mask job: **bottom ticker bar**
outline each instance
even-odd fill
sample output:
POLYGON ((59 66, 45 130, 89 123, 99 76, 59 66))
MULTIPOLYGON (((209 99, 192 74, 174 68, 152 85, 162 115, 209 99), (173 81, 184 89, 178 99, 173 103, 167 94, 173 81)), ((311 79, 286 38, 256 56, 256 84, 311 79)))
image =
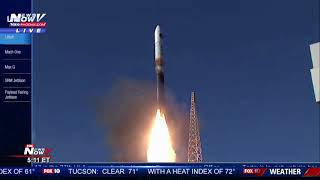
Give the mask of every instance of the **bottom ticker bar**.
POLYGON ((271 176, 275 177, 277 176, 286 177, 320 177, 320 164, 315 163, 289 164, 290 163, 276 164, 272 163, 268 164, 256 163, 252 164, 236 163, 238 164, 230 163, 120 163, 98 164, 94 163, 84 164, 62 163, 63 164, 55 163, 48 164, 32 164, 31 167, 4 167, 0 168, 0 176, 86 176, 109 177, 121 176, 125 177, 132 176, 157 176, 161 175, 168 176, 191 176, 202 177, 200 176, 208 177, 212 176, 249 177, 271 176))

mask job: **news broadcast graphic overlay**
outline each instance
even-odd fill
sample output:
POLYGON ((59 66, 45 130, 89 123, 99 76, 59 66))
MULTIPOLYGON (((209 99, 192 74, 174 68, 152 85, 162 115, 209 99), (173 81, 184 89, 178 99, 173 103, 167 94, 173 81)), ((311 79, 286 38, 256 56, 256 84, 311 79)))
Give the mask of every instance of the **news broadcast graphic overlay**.
POLYGON ((44 19, 46 15, 45 13, 11 13, 11 14, 7 16, 7 24, 8 22, 10 28, 0 28, 0 33, 30 33, 28 34, 37 33, 42 33, 46 32, 46 22, 44 22, 44 19))
POLYGON ((50 175, 59 176, 67 176, 78 177, 82 176, 97 177, 125 177, 154 176, 177 176, 200 177, 320 177, 320 163, 254 163, 250 164, 244 163, 112 163, 102 164, 92 163, 86 164, 64 163, 33 163, 31 167, 4 167, 0 168, 0 176, 46 176, 50 175))
POLYGON ((1 78, 0 85, 1 89, 0 98, 0 113, 2 122, 0 128, 0 134, 2 138, 2 145, 0 149, 0 167, 7 166, 22 166, 29 165, 25 159, 10 157, 14 154, 21 154, 25 144, 31 143, 31 100, 32 84, 31 80, 32 75, 31 68, 32 61, 31 50, 32 49, 31 34, 27 33, 4 33, 1 29, 12 28, 7 21, 7 16, 11 16, 12 12, 16 14, 20 12, 31 13, 31 0, 12 0, 8 1, 1 1, 0 9, 0 60, 1 66, 0 74, 1 78))
POLYGON ((52 162, 52 157, 50 153, 51 153, 52 149, 45 147, 38 147, 33 144, 26 144, 25 147, 23 154, 24 155, 12 155, 12 157, 19 158, 24 158, 29 163, 47 163, 52 162))

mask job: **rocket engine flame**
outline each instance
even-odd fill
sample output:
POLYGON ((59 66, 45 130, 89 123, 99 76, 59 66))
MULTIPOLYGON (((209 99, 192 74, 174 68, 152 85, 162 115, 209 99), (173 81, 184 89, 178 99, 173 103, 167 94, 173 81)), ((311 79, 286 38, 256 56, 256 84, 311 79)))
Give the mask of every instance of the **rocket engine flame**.
POLYGON ((152 127, 149 138, 148 148, 147 153, 147 158, 148 162, 175 162, 176 160, 176 155, 174 150, 172 146, 171 140, 168 127, 165 118, 164 114, 161 114, 160 109, 157 109, 156 117, 155 117, 153 126, 152 127))

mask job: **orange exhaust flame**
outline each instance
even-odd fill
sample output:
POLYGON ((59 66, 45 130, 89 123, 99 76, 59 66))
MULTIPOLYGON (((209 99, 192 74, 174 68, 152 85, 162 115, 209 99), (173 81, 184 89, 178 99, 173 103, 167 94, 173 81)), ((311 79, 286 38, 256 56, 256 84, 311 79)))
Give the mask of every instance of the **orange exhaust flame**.
POLYGON ((147 153, 147 158, 148 162, 175 162, 176 160, 176 155, 174 149, 173 149, 170 136, 168 126, 167 126, 164 114, 161 114, 160 109, 157 109, 156 117, 155 117, 154 121, 149 138, 148 148, 147 153))

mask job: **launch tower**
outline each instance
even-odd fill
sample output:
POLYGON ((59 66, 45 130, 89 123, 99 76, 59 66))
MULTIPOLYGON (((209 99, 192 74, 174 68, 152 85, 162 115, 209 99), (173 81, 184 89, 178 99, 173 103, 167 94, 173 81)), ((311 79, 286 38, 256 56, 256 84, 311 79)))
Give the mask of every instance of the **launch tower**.
POLYGON ((191 95, 191 104, 190 113, 189 132, 188 151, 188 162, 202 162, 202 152, 200 136, 199 123, 196 110, 196 101, 195 92, 192 92, 191 95))

